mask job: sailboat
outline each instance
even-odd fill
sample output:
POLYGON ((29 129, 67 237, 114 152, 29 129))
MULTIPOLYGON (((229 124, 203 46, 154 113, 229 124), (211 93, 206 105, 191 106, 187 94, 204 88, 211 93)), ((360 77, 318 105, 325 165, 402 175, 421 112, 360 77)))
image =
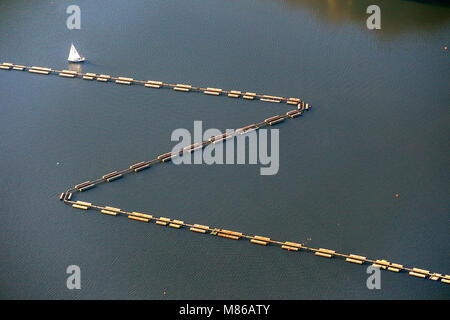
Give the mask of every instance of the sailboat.
POLYGON ((71 62, 81 62, 85 61, 85 58, 81 56, 80 55, 72 43, 71 45, 70 52, 68 57, 68 61, 71 62))

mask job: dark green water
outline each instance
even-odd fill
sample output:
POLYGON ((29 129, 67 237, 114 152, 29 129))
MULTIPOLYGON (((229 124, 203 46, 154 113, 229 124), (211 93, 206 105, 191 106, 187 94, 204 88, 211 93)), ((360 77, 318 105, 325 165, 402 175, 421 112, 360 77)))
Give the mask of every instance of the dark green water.
MULTIPOLYGON (((0 61, 60 69, 68 67, 66 59, 71 41, 88 58, 81 71, 270 94, 305 99, 315 107, 305 117, 280 124, 280 170, 276 176, 259 176, 259 166, 238 165, 157 166, 147 171, 89 191, 82 198, 87 201, 259 235, 381 259, 449 275, 449 69, 448 56, 450 11, 447 6, 410 1, 294 1, 254 0, 228 1, 77 1, 81 9, 81 30, 67 30, 65 9, 75 1, 0 1, 0 61), (367 30, 365 8, 372 3, 381 6, 382 30, 367 30)), ((449 299, 448 285, 383 271, 380 290, 366 289, 366 268, 337 259, 327 260, 305 253, 292 254, 274 246, 265 248, 245 242, 205 236, 73 209, 58 202, 57 195, 71 186, 171 150, 170 134, 176 128, 193 128, 193 120, 203 120, 203 128, 237 128, 291 109, 282 105, 142 88, 0 70, 0 298, 78 299, 82 298, 221 299, 449 299), (81 291, 66 289, 66 267, 73 264, 81 266, 81 291)))

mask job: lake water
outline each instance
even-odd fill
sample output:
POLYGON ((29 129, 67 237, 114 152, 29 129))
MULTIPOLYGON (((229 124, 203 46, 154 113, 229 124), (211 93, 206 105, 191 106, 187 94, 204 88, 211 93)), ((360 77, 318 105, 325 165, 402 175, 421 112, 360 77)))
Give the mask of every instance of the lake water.
MULTIPOLYGON (((444 47, 449 45, 450 9, 441 2, 397 1, 241 0, 177 1, 81 1, 81 30, 68 30, 66 9, 74 1, 0 1, 0 61, 67 70, 67 58, 71 41, 87 59, 80 71, 254 92, 285 97, 301 97, 315 108, 303 117, 277 125, 280 130, 280 169, 276 176, 260 176, 258 165, 163 165, 89 191, 76 199, 258 235, 380 259, 446 274, 450 274, 449 239, 449 56, 444 47), (366 29, 366 7, 377 3, 381 9, 381 30, 366 29)), ((381 290, 366 289, 367 268, 337 259, 324 259, 309 253, 291 253, 274 246, 266 247, 188 232, 73 209, 58 202, 58 195, 69 187, 169 151, 175 143, 169 138, 175 128, 192 129, 194 120, 203 120, 203 128, 238 128, 293 109, 285 105, 144 88, 1 70, 0 75, 0 299, 449 299, 450 291, 446 284, 388 272, 381 273, 381 290), (66 267, 75 264, 81 267, 81 290, 66 289, 66 267)))

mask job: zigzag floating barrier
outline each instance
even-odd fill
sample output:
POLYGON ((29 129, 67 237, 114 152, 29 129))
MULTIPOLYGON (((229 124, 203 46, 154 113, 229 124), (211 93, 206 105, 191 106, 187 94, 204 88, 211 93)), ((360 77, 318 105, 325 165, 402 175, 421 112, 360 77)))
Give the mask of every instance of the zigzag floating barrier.
MULTIPOLYGON (((116 77, 104 74, 84 73, 68 70, 58 70, 50 68, 38 67, 34 66, 30 67, 21 65, 16 65, 12 63, 4 62, 0 64, 0 69, 7 70, 14 70, 25 71, 27 70, 32 73, 47 75, 54 73, 66 78, 74 78, 78 77, 87 80, 96 80, 102 82, 111 82, 113 81, 118 84, 129 85, 136 84, 151 88, 173 88, 173 90, 183 92, 188 92, 192 91, 201 92, 208 95, 218 96, 224 94, 231 98, 237 98, 241 97, 248 100, 253 100, 257 98, 261 101, 272 102, 278 103, 283 101, 289 104, 297 105, 303 101, 298 98, 287 98, 275 96, 259 94, 248 92, 243 93, 237 90, 224 90, 222 89, 209 87, 205 88, 198 87, 187 84, 175 84, 165 83, 161 81, 147 80, 148 81, 137 80, 127 77, 116 77)), ((306 110, 311 106, 303 104, 306 110)))
POLYGON ((397 273, 403 271, 412 276, 436 281, 440 280, 443 283, 450 284, 450 275, 444 275, 417 268, 409 268, 399 264, 389 262, 386 260, 375 260, 359 255, 338 253, 334 250, 321 248, 317 249, 309 247, 303 244, 288 241, 282 242, 274 240, 268 237, 247 235, 243 233, 199 224, 191 224, 180 220, 172 219, 165 217, 156 218, 148 214, 133 212, 127 212, 120 209, 107 206, 95 206, 91 203, 80 201, 72 201, 64 199, 65 203, 70 204, 75 208, 85 211, 92 208, 106 214, 115 216, 119 214, 128 216, 129 219, 148 223, 152 221, 161 226, 167 226, 178 229, 185 227, 194 232, 204 234, 235 240, 246 239, 252 243, 264 246, 273 245, 278 245, 285 250, 295 252, 301 251, 312 252, 316 255, 327 258, 339 257, 344 258, 347 262, 359 264, 370 264, 383 270, 388 270, 397 273))
POLYGON ((40 67, 30 67, 8 63, 1 63, 0 69, 7 70, 29 71, 31 73, 47 75, 51 73, 56 73, 63 77, 71 78, 80 77, 86 80, 95 80, 105 82, 112 80, 116 83, 125 85, 138 84, 151 88, 171 87, 176 91, 186 92, 195 91, 209 95, 218 96, 224 94, 231 98, 241 98, 251 100, 258 99, 262 101, 276 103, 284 102, 291 105, 296 105, 297 109, 289 111, 284 115, 277 115, 266 119, 262 122, 237 129, 233 132, 222 134, 205 141, 191 145, 174 153, 165 153, 150 161, 143 161, 132 165, 128 168, 120 171, 114 171, 104 175, 98 179, 81 183, 60 194, 59 199, 74 208, 86 211, 90 209, 100 211, 100 213, 113 216, 126 215, 129 219, 147 223, 152 221, 161 226, 168 226, 179 230, 186 226, 191 231, 235 240, 246 239, 252 243, 265 246, 272 245, 279 245, 282 249, 294 252, 303 251, 312 252, 316 255, 327 258, 340 257, 351 263, 362 264, 372 263, 375 267, 397 273, 403 271, 412 276, 450 284, 450 275, 444 275, 417 268, 409 268, 402 265, 384 260, 374 260, 360 255, 339 253, 334 250, 321 248, 317 249, 309 247, 303 244, 288 241, 280 242, 267 237, 246 235, 240 232, 222 229, 199 224, 190 224, 183 221, 164 217, 157 218, 145 213, 128 212, 118 208, 107 206, 100 206, 84 201, 71 201, 73 192, 82 192, 92 188, 101 183, 114 181, 126 174, 135 173, 148 168, 152 165, 162 164, 183 153, 194 152, 209 144, 213 144, 228 140, 238 134, 245 134, 263 127, 274 125, 288 119, 293 119, 311 108, 309 104, 298 98, 285 98, 277 96, 262 95, 251 92, 244 92, 234 90, 228 91, 216 88, 202 88, 184 84, 170 84, 154 80, 142 81, 124 77, 113 77, 109 75, 99 75, 92 73, 83 73, 67 70, 58 70, 40 67))

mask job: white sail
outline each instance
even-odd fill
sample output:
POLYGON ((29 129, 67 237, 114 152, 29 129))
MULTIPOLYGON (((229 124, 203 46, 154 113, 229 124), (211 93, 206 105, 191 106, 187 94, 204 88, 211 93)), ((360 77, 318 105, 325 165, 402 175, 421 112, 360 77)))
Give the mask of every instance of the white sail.
POLYGON ((81 56, 77 51, 73 44, 72 42, 68 59, 68 61, 73 62, 79 62, 84 61, 84 57, 81 56))

